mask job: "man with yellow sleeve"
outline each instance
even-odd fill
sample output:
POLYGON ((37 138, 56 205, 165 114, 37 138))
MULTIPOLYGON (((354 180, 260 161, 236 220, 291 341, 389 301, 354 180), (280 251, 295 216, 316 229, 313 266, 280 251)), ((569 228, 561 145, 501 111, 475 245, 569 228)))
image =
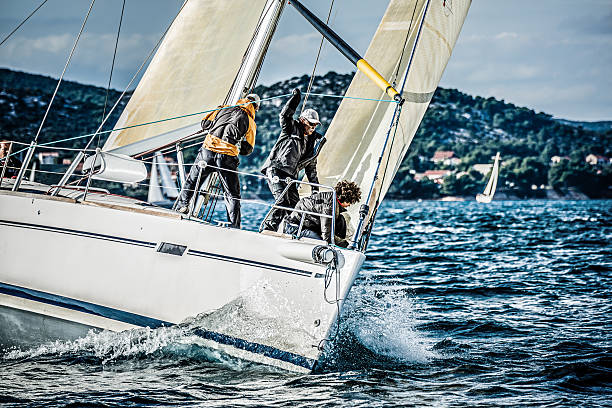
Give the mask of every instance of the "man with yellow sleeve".
POLYGON ((236 172, 239 164, 238 155, 248 155, 253 151, 256 133, 255 112, 259 109, 260 99, 257 94, 249 94, 246 98, 239 100, 235 106, 230 107, 222 106, 218 109, 206 115, 202 121, 202 128, 207 134, 183 187, 176 206, 177 210, 182 213, 187 213, 190 200, 195 192, 199 189, 205 178, 215 170, 218 174, 223 187, 228 220, 233 228, 240 228, 240 191, 239 178, 236 172), (199 185, 197 183, 200 168, 197 164, 201 162, 205 163, 206 167, 203 167, 199 185), (226 171, 208 167, 213 166, 232 171, 226 171))

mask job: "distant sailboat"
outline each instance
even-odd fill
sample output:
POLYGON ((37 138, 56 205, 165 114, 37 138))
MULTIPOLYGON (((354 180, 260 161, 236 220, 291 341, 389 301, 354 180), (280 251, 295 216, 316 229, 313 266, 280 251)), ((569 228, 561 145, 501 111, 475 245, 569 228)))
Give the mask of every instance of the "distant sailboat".
POLYGON ((496 188, 499 174, 499 165, 500 153, 497 151, 489 180, 482 194, 476 194, 476 200, 481 203, 490 203, 492 200, 495 193, 496 188))
POLYGON ((148 197, 147 202, 164 207, 171 207, 178 196, 179 191, 174 180, 172 178, 168 165, 160 152, 158 151, 153 158, 151 169, 148 197))

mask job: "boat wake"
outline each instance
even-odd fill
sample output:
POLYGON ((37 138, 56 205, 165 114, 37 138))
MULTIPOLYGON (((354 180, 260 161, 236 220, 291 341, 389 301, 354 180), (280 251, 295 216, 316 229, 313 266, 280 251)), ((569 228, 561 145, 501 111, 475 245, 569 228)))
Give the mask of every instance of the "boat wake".
MULTIPOLYGON (((229 326, 239 326, 246 317, 253 319, 252 309, 260 310, 255 337, 263 343, 272 340, 290 345, 304 343, 307 333, 299 330, 292 331, 291 338, 278 339, 282 332, 278 328, 279 322, 265 317, 279 313, 271 313, 265 308, 280 308, 287 299, 279 299, 275 302, 262 302, 256 291, 212 313, 200 315, 175 326, 154 329, 141 328, 120 332, 90 330, 86 336, 70 341, 58 340, 27 349, 14 348, 3 352, 2 359, 6 362, 35 361, 76 362, 106 366, 120 365, 127 362, 152 360, 185 364, 212 364, 235 370, 262 369, 258 364, 233 357, 205 342, 197 333, 203 329, 224 331, 229 326)), ((325 345, 325 350, 317 371, 340 371, 371 368, 387 368, 428 362, 435 357, 434 342, 415 329, 416 323, 414 300, 406 296, 404 291, 365 284, 354 288, 346 303, 340 322, 339 330, 335 327, 325 345)), ((286 316, 287 321, 293 316, 286 316)), ((310 338, 307 343, 314 343, 310 338)))

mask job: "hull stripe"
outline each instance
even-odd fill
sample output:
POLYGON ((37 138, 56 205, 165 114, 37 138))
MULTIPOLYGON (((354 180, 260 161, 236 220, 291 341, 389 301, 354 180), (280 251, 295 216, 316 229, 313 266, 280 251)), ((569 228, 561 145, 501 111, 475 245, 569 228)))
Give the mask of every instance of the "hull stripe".
MULTIPOLYGON (((173 326, 173 323, 140 315, 70 298, 0 282, 0 293, 52 305, 107 318, 138 326, 156 328, 164 326, 173 326)), ((251 342, 238 338, 196 327, 191 333, 205 339, 214 341, 221 344, 232 346, 239 349, 262 355, 266 357, 286 362, 312 370, 316 361, 297 354, 285 351, 263 344, 251 342)))
POLYGON ((0 220, 0 224, 9 226, 41 230, 71 235, 75 235, 104 240, 125 243, 140 246, 154 248, 156 247, 156 243, 137 240, 109 235, 101 234, 58 227, 54 227, 46 225, 42 225, 18 222, 14 221, 0 220))
MULTIPOLYGON (((98 239, 127 244, 150 248, 156 248, 157 244, 153 242, 149 242, 114 236, 83 231, 43 225, 18 222, 4 220, 0 220, 0 225, 4 225, 14 227, 41 230, 71 235, 83 236, 89 238, 98 239)), ((186 254, 188 255, 218 260, 226 262, 242 264, 287 273, 308 277, 312 276, 312 272, 251 260, 190 249, 188 249, 186 254)))
POLYGON ((257 261, 250 260, 211 253, 195 250, 187 250, 187 255, 189 255, 214 259, 254 266, 283 272, 305 276, 310 276, 313 274, 310 272, 301 270, 293 268, 284 267, 279 265, 270 264, 257 261))

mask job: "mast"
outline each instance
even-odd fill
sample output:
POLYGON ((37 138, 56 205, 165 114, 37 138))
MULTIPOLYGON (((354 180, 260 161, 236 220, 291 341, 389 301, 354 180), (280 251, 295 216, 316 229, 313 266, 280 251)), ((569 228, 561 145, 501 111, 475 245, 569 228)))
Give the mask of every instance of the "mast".
POLYGON ((226 100, 226 104, 234 104, 251 91, 257 79, 271 40, 277 26, 287 0, 268 0, 263 13, 248 50, 244 57, 243 62, 226 100))

